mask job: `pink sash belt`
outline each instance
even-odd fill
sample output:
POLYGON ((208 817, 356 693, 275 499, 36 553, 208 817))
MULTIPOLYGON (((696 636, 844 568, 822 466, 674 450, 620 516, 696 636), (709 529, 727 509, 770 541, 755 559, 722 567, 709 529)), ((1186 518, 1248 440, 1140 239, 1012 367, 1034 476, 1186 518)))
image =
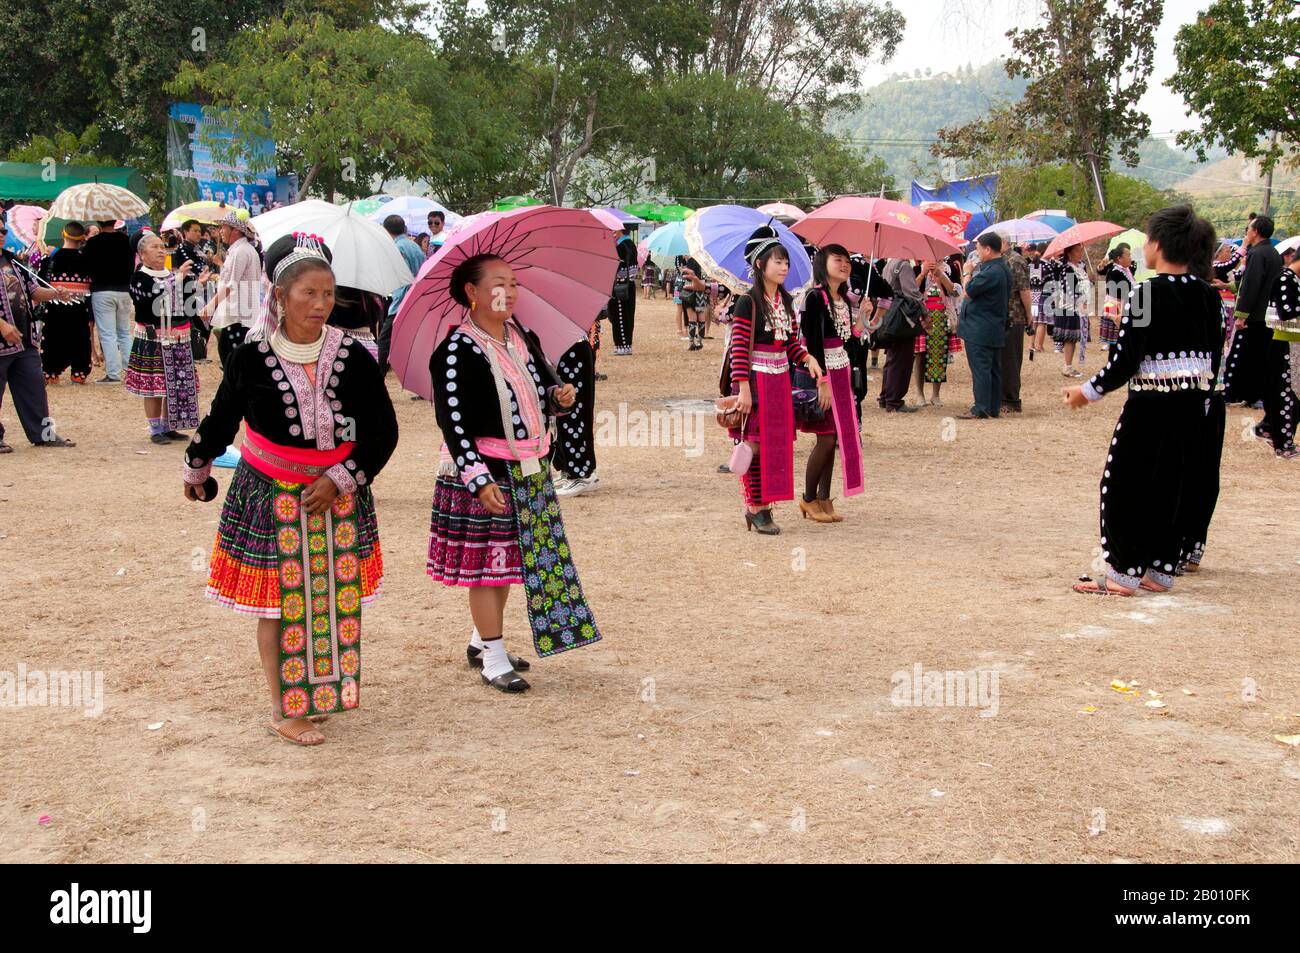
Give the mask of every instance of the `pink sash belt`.
POLYGON ((280 445, 259 434, 250 427, 246 427, 245 438, 241 450, 243 459, 258 472, 271 479, 292 483, 311 483, 331 467, 345 461, 355 447, 355 442, 344 442, 332 450, 324 451, 312 448, 296 447, 280 445))

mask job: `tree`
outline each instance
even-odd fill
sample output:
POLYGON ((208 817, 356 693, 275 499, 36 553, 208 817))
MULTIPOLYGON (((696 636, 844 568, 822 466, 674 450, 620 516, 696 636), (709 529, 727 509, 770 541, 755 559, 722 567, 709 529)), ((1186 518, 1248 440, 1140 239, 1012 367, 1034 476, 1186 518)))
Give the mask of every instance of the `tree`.
POLYGON ((813 123, 820 124, 831 110, 857 107, 861 65, 870 60, 889 61, 901 39, 906 19, 887 1, 868 0, 715 0, 704 7, 713 26, 708 50, 696 65, 698 70, 719 68, 725 76, 758 86, 786 108, 801 109, 813 123))
POLYGON ((80 135, 59 128, 51 135, 35 135, 26 144, 11 149, 7 156, 7 161, 41 163, 51 158, 59 164, 98 166, 110 166, 115 164, 113 157, 100 151, 100 131, 97 126, 91 125, 86 127, 80 135))
POLYGON ((255 158, 255 141, 269 137, 276 143, 279 170, 299 172, 303 194, 320 180, 332 198, 335 191, 352 198, 367 195, 372 176, 417 178, 428 169, 433 138, 426 105, 438 80, 437 65, 426 40, 414 34, 398 34, 376 24, 343 30, 325 15, 280 17, 260 25, 227 50, 225 58, 202 67, 185 62, 168 89, 177 95, 198 95, 220 111, 224 127, 236 135, 230 140, 209 143, 218 159, 255 158))
MULTIPOLYGON (((1137 148, 1149 132, 1150 118, 1135 105, 1145 93, 1153 62, 1154 38, 1162 16, 1163 0, 1044 0, 1039 24, 1028 28, 1014 28, 1008 32, 1015 53, 1005 64, 1009 76, 1029 79, 1021 101, 1003 107, 993 124, 1020 133, 1011 143, 1025 142, 1019 160, 1031 163, 1059 160, 1086 170, 1101 209, 1106 210, 1105 176, 1114 151, 1128 162, 1137 162, 1137 148)), ((979 123, 942 131, 936 154, 953 156, 971 152, 971 145, 987 134, 987 126, 979 123)))
POLYGON ((1300 18, 1296 15, 1293 0, 1217 0, 1192 23, 1180 27, 1175 40, 1177 70, 1165 84, 1184 98, 1190 111, 1201 117, 1200 128, 1178 134, 1178 144, 1195 150, 1203 162, 1206 148, 1217 145, 1259 161, 1268 183, 1264 208, 1270 205, 1272 170, 1284 156, 1290 163, 1300 162, 1300 111, 1295 108, 1297 83, 1300 79, 1300 18))

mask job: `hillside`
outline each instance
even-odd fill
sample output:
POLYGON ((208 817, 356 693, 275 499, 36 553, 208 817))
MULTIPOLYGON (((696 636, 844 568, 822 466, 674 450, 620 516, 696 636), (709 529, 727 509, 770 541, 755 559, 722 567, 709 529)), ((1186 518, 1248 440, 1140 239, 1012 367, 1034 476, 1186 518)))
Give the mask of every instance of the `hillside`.
MULTIPOLYGON (((935 74, 920 69, 910 74, 900 73, 863 92, 863 104, 854 112, 831 117, 827 124, 828 130, 867 151, 883 157, 898 182, 905 183, 914 177, 930 183, 942 177, 940 164, 928 151, 940 128, 977 119, 993 107, 1019 98, 1024 93, 1025 80, 1008 78, 1000 60, 976 67, 962 66, 955 71, 935 74)), ((1209 171, 1196 161, 1195 156, 1175 148, 1163 139, 1149 139, 1141 144, 1138 167, 1126 167, 1117 162, 1114 169, 1164 189, 1179 186, 1189 174, 1209 171)), ((1228 155, 1221 150, 1210 154, 1211 160, 1225 159, 1228 155)))

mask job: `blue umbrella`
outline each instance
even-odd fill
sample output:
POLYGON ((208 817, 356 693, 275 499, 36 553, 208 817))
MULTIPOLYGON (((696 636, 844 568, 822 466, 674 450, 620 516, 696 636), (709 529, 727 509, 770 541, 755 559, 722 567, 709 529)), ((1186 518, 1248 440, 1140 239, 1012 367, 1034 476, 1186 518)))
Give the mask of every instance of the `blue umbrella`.
POLYGON ((685 238, 683 222, 672 222, 655 230, 645 242, 650 256, 661 269, 671 267, 677 256, 690 254, 690 249, 685 238))
POLYGON ((1058 233, 1062 232, 1071 227, 1079 223, 1075 220, 1067 216, 1057 215, 1045 213, 1032 213, 1025 218, 1046 224, 1058 233))
POLYGON ((737 205, 717 205, 701 209, 684 223, 684 231, 690 254, 698 260, 707 276, 721 283, 737 294, 743 293, 751 287, 751 276, 745 254, 745 246, 752 233, 761 226, 771 224, 790 258, 790 269, 783 285, 792 293, 810 284, 812 279, 812 263, 800 238, 771 216, 756 209, 737 205))

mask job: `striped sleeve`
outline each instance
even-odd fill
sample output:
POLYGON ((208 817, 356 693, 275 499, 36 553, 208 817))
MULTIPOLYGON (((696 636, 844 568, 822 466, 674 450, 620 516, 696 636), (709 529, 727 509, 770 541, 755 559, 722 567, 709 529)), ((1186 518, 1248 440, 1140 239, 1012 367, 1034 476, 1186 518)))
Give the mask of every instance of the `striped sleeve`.
POLYGON ((752 307, 752 299, 743 294, 737 301, 733 314, 731 341, 731 379, 733 383, 747 382, 750 378, 751 366, 751 350, 753 338, 752 307))

